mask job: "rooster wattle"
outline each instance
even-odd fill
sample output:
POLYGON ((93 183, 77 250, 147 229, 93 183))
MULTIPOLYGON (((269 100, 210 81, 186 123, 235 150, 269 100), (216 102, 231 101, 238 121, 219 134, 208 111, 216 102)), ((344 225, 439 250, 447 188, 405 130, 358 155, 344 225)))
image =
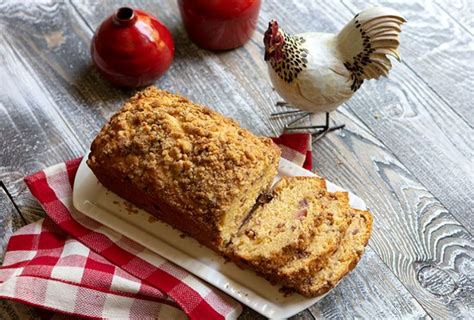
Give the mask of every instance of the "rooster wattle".
POLYGON ((278 25, 276 21, 272 20, 264 36, 265 56, 271 81, 275 89, 286 102, 278 104, 292 106, 301 110, 280 112, 272 115, 303 112, 304 114, 287 125, 285 129, 318 129, 317 133, 321 135, 344 126, 329 127, 329 112, 334 110, 350 98, 360 87, 365 79, 378 79, 381 75, 386 76, 392 67, 387 55, 391 55, 400 61, 400 56, 398 52, 400 27, 406 21, 397 11, 386 8, 376 7, 360 12, 338 34, 318 33, 307 33, 292 35, 285 33, 278 25), (319 126, 296 127, 292 125, 299 120, 311 114, 326 112, 326 124, 319 126))

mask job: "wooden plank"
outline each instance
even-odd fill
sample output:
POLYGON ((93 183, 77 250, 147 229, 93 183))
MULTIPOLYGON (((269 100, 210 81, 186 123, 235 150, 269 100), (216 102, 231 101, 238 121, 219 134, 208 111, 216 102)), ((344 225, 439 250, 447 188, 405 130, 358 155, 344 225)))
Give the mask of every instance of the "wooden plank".
MULTIPOLYGON (((259 314, 251 309, 246 307, 247 308, 244 308, 242 313, 239 317, 238 319, 241 320, 263 320, 267 319, 267 318, 259 314)), ((290 318, 288 319, 291 320, 313 320, 314 318, 311 313, 307 310, 305 310, 290 318)))
POLYGON ((21 180, 26 173, 42 168, 57 162, 61 159, 71 158, 79 155, 83 149, 76 135, 62 120, 59 110, 62 108, 54 101, 54 96, 48 92, 48 83, 50 75, 41 69, 42 59, 35 59, 36 55, 30 51, 31 46, 25 47, 34 38, 37 27, 32 26, 37 23, 41 29, 41 21, 53 18, 58 13, 55 6, 49 11, 50 16, 44 17, 37 6, 21 7, 20 3, 2 2, 0 9, 1 28, 0 35, 0 45, 2 49, 0 53, 0 74, 2 85, 0 89, 0 127, 1 133, 0 148, 4 150, 0 170, 0 177, 10 189, 13 195, 17 195, 26 189, 21 180), (28 28, 28 32, 20 28, 28 28))
MULTIPOLYGON (((86 124, 97 117, 82 118, 76 103, 68 97, 78 95, 74 88, 76 76, 81 74, 76 67, 84 68, 86 60, 77 60, 77 48, 84 47, 84 58, 87 48, 79 42, 80 36, 70 36, 73 32, 67 24, 69 20, 64 17, 64 6, 53 2, 37 4, 14 2, 0 2, 0 89, 0 151, 0 177, 18 204, 28 223, 34 221, 44 216, 42 209, 27 190, 23 180, 24 176, 58 162, 79 156, 84 152, 88 143, 83 143, 81 126, 87 128, 86 124), (75 121, 65 122, 63 118, 65 108, 71 108, 69 115, 76 114, 75 121), (61 90, 68 82, 74 86, 69 86, 70 93, 61 90), (74 122, 74 129, 69 125, 74 122), (62 78, 65 74, 70 78, 62 78), (64 71, 70 69, 69 73, 64 71)), ((10 236, 22 223, 2 188, 0 192, 0 237, 1 241, 0 256, 2 260, 5 248, 10 236)), ((19 303, 2 300, 0 304, 0 319, 39 319, 36 309, 19 303)), ((89 107, 84 110, 95 110, 89 107)), ((85 130, 86 134, 93 133, 85 130)), ((89 80, 90 86, 94 83, 89 80)))
POLYGON ((80 19, 75 19, 75 12, 68 4, 53 1, 38 3, 26 3, 10 1, 0 3, 0 80, 2 84, 0 88, 0 149, 4 151, 0 165, 0 176, 20 205, 29 208, 36 213, 39 207, 31 199, 22 180, 25 175, 59 162, 83 155, 88 148, 90 141, 105 120, 121 102, 124 96, 130 95, 109 86, 90 68, 89 46, 91 33, 80 19), (94 101, 90 100, 89 96, 94 96, 94 101))
POLYGON ((316 319, 332 319, 339 318, 341 314, 354 319, 381 319, 385 318, 392 319, 405 319, 409 318, 414 319, 429 318, 425 311, 418 303, 385 265, 381 265, 378 255, 370 248, 368 248, 356 269, 347 277, 343 279, 336 289, 332 292, 319 303, 312 306, 310 309, 316 319), (376 292, 379 298, 375 299, 371 292, 376 292))
POLYGON ((448 1, 434 0, 435 4, 437 5, 448 15, 466 31, 469 35, 473 36, 474 24, 474 19, 472 18, 474 15, 474 5, 472 0, 462 0, 448 1))
POLYGON ((366 201, 374 215, 374 227, 370 246, 382 259, 389 268, 424 308, 429 315, 435 318, 449 318, 472 313, 474 306, 470 297, 474 292, 474 287, 471 281, 471 267, 474 262, 474 238, 446 209, 433 195, 416 180, 405 166, 398 161, 381 142, 374 138, 368 128, 348 111, 342 109, 343 113, 337 113, 335 119, 339 123, 350 123, 349 127, 341 133, 322 140, 318 145, 319 155, 332 154, 331 158, 317 155, 315 160, 320 172, 329 179, 353 191, 366 201), (439 275, 441 281, 435 281, 439 275))
POLYGON ((3 254, 5 251, 9 240, 14 231, 21 227, 24 223, 15 208, 13 204, 9 198, 6 192, 3 188, 0 188, 0 237, 0 266, 3 261, 3 254))
POLYGON ((35 308, 20 303, 7 300, 0 300, 0 319, 22 319, 39 320, 42 318, 37 315, 35 308))
MULTIPOLYGON (((474 220, 470 217, 474 204, 474 173, 472 160, 474 156, 474 129, 461 118, 416 74, 405 64, 395 64, 388 79, 382 79, 375 81, 366 81, 357 94, 346 103, 347 107, 360 118, 411 172, 472 234, 474 230, 474 220)), ((307 1, 305 6, 297 7, 287 2, 269 3, 268 12, 281 12, 281 26, 291 28, 291 32, 300 32, 314 30, 330 32, 336 32, 353 17, 353 13, 339 2, 321 2, 307 1), (297 15, 298 19, 291 19, 297 15), (337 15, 331 14, 338 11, 337 15)), ((410 25, 424 24, 413 14, 411 22, 406 25, 407 33, 410 33, 410 25)), ((275 16, 263 14, 262 19, 267 20, 275 16)), ((458 81, 454 77, 450 86, 454 88, 458 81)), ((402 47, 409 47, 402 36, 402 47)), ((446 73, 445 78, 450 79, 451 73, 446 73)), ((427 52, 434 48, 426 48, 427 52)))

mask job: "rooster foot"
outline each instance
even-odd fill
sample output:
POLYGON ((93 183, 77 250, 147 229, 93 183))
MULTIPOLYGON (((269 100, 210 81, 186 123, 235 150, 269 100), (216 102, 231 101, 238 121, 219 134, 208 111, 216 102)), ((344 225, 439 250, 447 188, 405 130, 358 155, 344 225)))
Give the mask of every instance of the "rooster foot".
POLYGON ((328 133, 332 131, 333 131, 344 128, 345 127, 345 124, 340 125, 331 127, 326 127, 323 129, 312 133, 313 137, 313 141, 316 141, 321 139, 328 133))
POLYGON ((293 107, 290 104, 284 101, 279 101, 275 103, 275 106, 282 107, 293 107))
POLYGON ((281 116, 282 115, 293 114, 302 113, 306 113, 305 111, 299 110, 288 110, 279 112, 271 113, 271 117, 281 116))
POLYGON ((345 127, 345 124, 330 127, 329 122, 329 113, 326 113, 326 121, 325 125, 321 125, 301 126, 291 126, 291 125, 305 117, 310 115, 312 113, 305 113, 304 115, 289 123, 285 126, 285 130, 287 131, 294 130, 317 129, 319 129, 311 134, 315 136, 314 139, 316 141, 322 138, 328 133, 345 127))
POLYGON ((306 113, 305 111, 301 110, 294 109, 291 105, 286 102, 282 101, 280 101, 276 103, 275 106, 280 107, 288 107, 290 108, 284 111, 275 112, 271 114, 271 117, 275 117, 277 116, 293 114, 302 113, 306 113))

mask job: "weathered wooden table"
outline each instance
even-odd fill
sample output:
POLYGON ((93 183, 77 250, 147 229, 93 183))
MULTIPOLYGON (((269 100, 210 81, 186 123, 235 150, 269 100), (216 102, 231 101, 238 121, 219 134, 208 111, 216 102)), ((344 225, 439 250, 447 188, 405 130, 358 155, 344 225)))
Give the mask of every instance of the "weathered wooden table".
MULTIPOLYGON (((358 267, 324 300, 295 317, 301 319, 322 318, 472 318, 474 314, 474 243, 472 235, 474 227, 474 178, 473 45, 473 2, 469 0, 425 2, 393 0, 382 4, 400 10, 409 22, 403 27, 401 51, 403 64, 396 64, 388 79, 367 82, 349 102, 333 114, 333 120, 347 125, 344 130, 331 134, 314 144, 314 162, 318 172, 332 181, 353 191, 367 201, 375 216, 373 235, 365 255, 358 267)), ((117 89, 104 82, 91 66, 89 47, 93 32, 103 18, 109 15, 126 1, 39 1, 34 3, 2 0, 0 4, 0 176, 2 183, 0 194, 0 253, 4 249, 11 234, 25 223, 40 219, 45 214, 27 190, 22 178, 26 175, 56 163, 83 155, 88 149, 90 142, 104 122, 132 92, 117 89), (15 203, 25 217, 24 222, 15 209, 15 203)), ((322 31, 335 33, 358 11, 378 2, 357 0, 337 1, 264 1, 257 31, 249 43, 237 50, 217 54, 201 50, 188 40, 178 13, 176 1, 131 1, 131 5, 149 11, 161 19, 172 31, 176 46, 175 60, 170 70, 155 85, 187 96, 239 121, 243 126, 260 135, 278 135, 286 119, 268 120, 278 98, 267 79, 263 55, 262 35, 270 18, 277 18, 288 32, 322 31)), ((19 304, 0 301, 0 319, 34 318, 36 310, 19 304)), ((242 317, 248 319, 259 316, 247 308, 242 317)))

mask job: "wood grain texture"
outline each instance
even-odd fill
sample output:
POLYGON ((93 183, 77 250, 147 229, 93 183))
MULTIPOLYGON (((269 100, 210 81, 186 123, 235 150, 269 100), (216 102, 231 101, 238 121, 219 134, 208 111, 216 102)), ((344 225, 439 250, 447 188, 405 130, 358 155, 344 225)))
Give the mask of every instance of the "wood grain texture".
POLYGON ((28 204, 31 198, 22 180, 24 176, 55 163, 83 155, 88 148, 89 142, 108 116, 128 94, 117 90, 104 83, 90 67, 89 46, 90 32, 80 19, 75 19, 75 11, 64 3, 52 1, 35 4, 16 2, 0 2, 0 80, 2 84, 0 88, 0 131, 1 135, 0 146, 5 155, 0 164, 0 176, 20 205, 28 204), (95 97, 95 101, 88 100, 91 93, 95 97))
POLYGON ((381 265, 377 254, 369 247, 365 253, 356 270, 342 280, 338 287, 320 303, 313 305, 310 309, 316 319, 338 319, 342 314, 353 319, 408 319, 406 318, 416 319, 429 318, 424 309, 415 300, 411 299, 411 295, 396 279, 387 266, 381 265), (365 299, 355 299, 360 296, 365 296, 365 299), (376 294, 381 298, 373 299, 376 294))
MULTIPOLYGON (((437 6, 429 2, 399 1, 385 1, 381 4, 398 9, 409 22, 403 26, 401 50, 403 66, 394 65, 394 69, 387 82, 369 82, 364 85, 364 90, 347 104, 400 159, 412 172, 468 229, 472 233, 474 229, 474 221, 471 216, 474 205, 473 189, 474 185, 474 128, 474 113, 472 109, 474 78, 474 65, 471 60, 474 55, 473 38, 456 21, 437 6), (366 108, 367 104, 384 107, 366 108), (384 95, 370 94, 384 90, 384 95)), ((353 0, 343 5, 350 10, 350 14, 340 16, 348 18, 362 9, 380 3, 379 1, 363 1, 353 0)), ((332 2, 331 7, 343 13, 343 8, 332 2)))
MULTIPOLYGON (((441 181, 450 169, 458 177, 472 155, 472 143, 469 139, 470 129, 428 85, 432 79, 429 74, 423 79, 407 65, 397 65, 389 80, 370 83, 354 100, 334 114, 334 121, 347 124, 347 130, 329 135, 317 145, 314 159, 320 172, 331 180, 354 191, 367 201, 375 215, 374 235, 367 253, 356 270, 324 300, 296 317, 300 319, 357 317, 368 318, 416 318, 432 316, 436 318, 465 317, 473 313, 473 238, 462 225, 473 226, 469 205, 470 189, 458 195, 461 186, 453 185, 454 180, 441 181), (454 135, 449 135, 449 128, 442 119, 452 124, 454 135), (432 172, 441 173, 443 177, 436 177, 432 172), (461 224, 450 213, 456 214, 461 224)), ((0 87, 0 126, 1 134, 0 147, 6 151, 0 157, 0 179, 4 180, 24 213, 35 216, 43 213, 26 190, 21 178, 26 174, 60 161, 81 155, 86 151, 92 138, 105 120, 132 91, 117 90, 105 83, 90 66, 89 43, 92 33, 101 20, 120 6, 120 2, 73 1, 72 5, 64 2, 46 1, 36 4, 9 1, 0 3, 0 80, 8 85, 0 87)), ((273 135, 279 133, 286 118, 267 120, 278 98, 270 87, 262 57, 262 35, 270 18, 277 17, 288 31, 295 32, 314 30, 333 32, 344 24, 351 15, 351 3, 337 4, 295 0, 290 2, 264 1, 257 31, 247 45, 241 49, 217 54, 201 50, 189 41, 181 24, 175 0, 157 3, 134 1, 133 6, 143 8, 158 16, 172 31, 177 49, 174 63, 166 75, 157 82, 158 86, 190 97, 234 118, 257 134, 273 135)), ((257 315, 247 308, 241 318, 252 319, 257 315)), ((457 181, 469 187, 468 175, 457 181)), ((414 14, 412 20, 422 19, 414 14)))
POLYGON ((5 300, 0 300, 0 319, 23 320, 21 319, 37 320, 41 319, 37 314, 35 308, 16 302, 5 300))
MULTIPOLYGON (((10 200, 5 191, 0 187, 0 235, 2 235, 0 242, 0 251, 1 253, 5 252, 8 242, 8 241, 13 233, 15 231, 23 225, 23 221, 22 221, 13 204, 10 200)), ((0 257, 0 265, 3 261, 3 253, 0 257)))
POLYGON ((474 15, 474 3, 470 0, 454 0, 450 1, 442 0, 435 0, 434 2, 448 15, 457 23, 472 37, 474 32, 474 19, 472 18, 474 15))
POLYGON ((474 238, 442 205, 437 199, 412 176, 408 169, 395 158, 380 141, 374 139, 370 132, 355 116, 345 110, 334 117, 337 122, 351 123, 350 127, 339 134, 323 140, 318 144, 319 153, 331 153, 333 157, 317 157, 316 163, 322 174, 332 181, 353 191, 366 201, 374 215, 374 229, 369 245, 382 259, 390 270, 394 272, 404 285, 430 315, 436 318, 449 318, 458 315, 468 316, 474 309, 474 305, 471 297, 474 293, 474 287, 472 281, 472 268, 474 264, 474 238), (448 287, 440 287, 438 281, 434 281, 432 274, 435 270, 449 281, 448 287))
MULTIPOLYGON (((261 320, 268 319, 249 308, 244 308, 243 312, 242 313, 239 317, 238 319, 241 320, 261 320)), ((311 314, 309 310, 306 310, 290 318, 288 319, 290 320, 314 320, 314 318, 312 314, 311 314)))

